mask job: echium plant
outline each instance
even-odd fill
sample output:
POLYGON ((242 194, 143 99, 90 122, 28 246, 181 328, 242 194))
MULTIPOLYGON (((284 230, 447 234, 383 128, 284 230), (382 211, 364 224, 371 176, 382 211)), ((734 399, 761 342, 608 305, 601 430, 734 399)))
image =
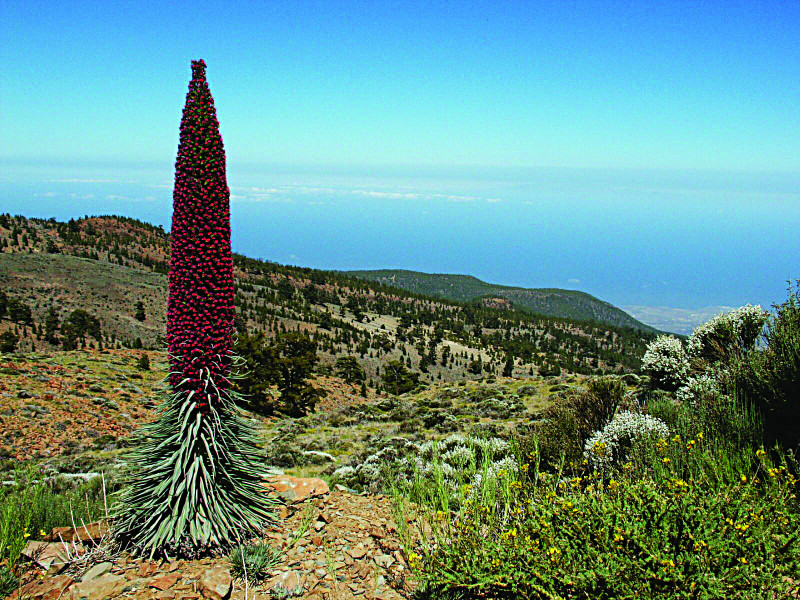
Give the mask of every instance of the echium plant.
POLYGON ((225 550, 235 543, 259 533, 265 526, 274 522, 274 500, 264 492, 256 432, 238 410, 236 392, 230 388, 233 372, 234 288, 230 233, 229 191, 226 180, 225 156, 214 105, 205 76, 206 64, 201 60, 192 62, 192 75, 182 119, 173 198, 167 334, 169 348, 171 396, 162 403, 159 419, 139 430, 139 444, 130 457, 129 485, 122 492, 116 527, 118 538, 143 553, 191 556, 225 550))

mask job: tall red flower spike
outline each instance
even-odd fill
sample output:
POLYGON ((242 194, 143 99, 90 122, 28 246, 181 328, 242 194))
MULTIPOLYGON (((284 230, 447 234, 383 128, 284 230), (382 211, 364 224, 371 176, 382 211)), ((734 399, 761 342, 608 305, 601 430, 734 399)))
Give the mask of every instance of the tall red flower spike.
POLYGON ((116 538, 123 544, 150 555, 193 556, 222 550, 262 532, 264 527, 274 523, 275 499, 264 492, 261 454, 255 429, 240 413, 237 403, 242 400, 230 386, 234 323, 234 290, 228 186, 226 182, 225 157, 214 105, 205 76, 205 63, 201 60, 192 62, 192 77, 183 114, 175 180, 169 282, 167 337, 169 347, 171 396, 162 403, 159 419, 140 428, 138 446, 129 456, 128 484, 121 495, 115 521, 116 538))
POLYGON ((218 390, 228 390, 234 326, 234 298, 229 199, 230 195, 226 180, 225 155, 214 104, 205 75, 206 63, 202 60, 192 62, 192 75, 181 124, 174 190, 167 323, 167 339, 172 373, 170 379, 173 390, 194 391, 199 406, 203 407, 214 401, 203 375, 209 372, 218 390))

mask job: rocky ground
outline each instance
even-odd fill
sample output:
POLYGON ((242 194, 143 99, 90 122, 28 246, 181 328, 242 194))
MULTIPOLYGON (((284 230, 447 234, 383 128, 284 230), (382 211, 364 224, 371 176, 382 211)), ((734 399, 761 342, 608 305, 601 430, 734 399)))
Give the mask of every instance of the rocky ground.
POLYGON ((242 600, 258 598, 379 599, 408 598, 414 584, 408 579, 408 569, 400 532, 406 530, 411 541, 418 536, 411 516, 398 527, 389 497, 379 495, 357 495, 341 490, 330 491, 323 480, 276 476, 269 483, 287 503, 281 512, 280 526, 269 532, 261 542, 283 550, 280 561, 262 582, 233 577, 226 557, 153 562, 114 551, 105 537, 107 529, 96 525, 74 532, 70 527, 54 532, 58 541, 30 541, 26 553, 29 563, 23 579, 24 585, 11 596, 12 600, 48 600, 61 598, 75 600, 100 600, 105 598, 242 600))
POLYGON ((23 461, 76 455, 92 451, 112 450, 139 425, 153 419, 156 400, 164 389, 160 384, 166 366, 155 353, 151 353, 151 370, 139 370, 136 364, 143 351, 119 350, 106 352, 91 351, 61 352, 50 354, 3 355, 0 359, 0 425, 2 431, 0 450, 3 458, 23 461))
MULTIPOLYGON (((69 470, 69 458, 87 454, 110 453, 126 446, 125 438, 141 424, 153 420, 157 404, 167 391, 163 383, 167 367, 164 353, 139 350, 80 350, 82 351, 0 355, 0 459, 16 461, 53 460, 61 471, 69 470), (142 370, 136 365, 143 355, 148 355, 151 366, 150 370, 142 370)), ((359 404, 377 397, 373 389, 363 399, 353 387, 334 377, 318 377, 314 384, 326 390, 327 395, 318 405, 323 412, 347 404, 359 404)), ((260 419, 268 430, 271 419, 260 419)))

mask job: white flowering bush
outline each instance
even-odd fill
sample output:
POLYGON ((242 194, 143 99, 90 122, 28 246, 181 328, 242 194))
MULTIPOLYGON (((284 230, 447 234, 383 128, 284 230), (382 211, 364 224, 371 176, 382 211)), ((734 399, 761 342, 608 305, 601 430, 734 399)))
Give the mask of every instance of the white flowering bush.
POLYGON ((486 483, 493 482, 504 477, 506 480, 513 479, 519 474, 519 465, 517 459, 511 455, 488 464, 485 470, 481 469, 472 476, 469 485, 469 492, 466 498, 474 498, 480 491, 486 487, 486 483))
POLYGON ((504 468, 500 465, 505 458, 516 464, 507 441, 497 438, 466 437, 459 434, 453 434, 442 440, 418 444, 401 437, 384 440, 382 448, 367 456, 362 462, 338 468, 332 475, 334 481, 353 487, 374 491, 385 490, 385 486, 393 481, 400 486, 410 486, 416 478, 433 481, 441 478, 446 486, 454 492, 460 483, 469 482, 488 462, 490 477, 504 468))
POLYGON ((719 379, 717 374, 706 372, 697 375, 689 377, 684 385, 675 392, 676 399, 682 402, 695 403, 701 402, 709 398, 714 398, 724 393, 723 386, 719 379))
POLYGON ((752 305, 748 304, 727 313, 720 314, 694 329, 686 344, 689 356, 693 358, 701 358, 714 362, 722 360, 732 352, 745 352, 753 348, 759 336, 769 315, 760 305, 752 305))
POLYGON ((651 379, 651 384, 658 388, 670 391, 676 390, 684 384, 689 372, 689 359, 680 340, 672 336, 660 335, 652 342, 648 346, 642 360, 643 370, 648 373, 651 379))
POLYGON ((650 415, 625 411, 617 414, 603 429, 596 432, 586 441, 584 448, 584 455, 592 467, 598 470, 606 470, 617 466, 625 459, 627 451, 633 443, 649 439, 667 438, 669 434, 669 427, 661 420, 650 415))

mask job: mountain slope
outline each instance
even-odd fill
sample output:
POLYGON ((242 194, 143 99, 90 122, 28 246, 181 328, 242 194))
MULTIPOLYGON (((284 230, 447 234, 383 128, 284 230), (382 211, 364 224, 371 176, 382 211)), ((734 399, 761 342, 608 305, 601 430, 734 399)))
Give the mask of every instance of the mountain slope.
MULTIPOLYGON (((243 333, 263 332, 268 339, 287 331, 302 331, 315 339, 324 370, 331 372, 338 356, 354 355, 366 373, 369 386, 380 385, 385 364, 398 360, 426 381, 460 381, 510 370, 516 378, 567 372, 583 374, 635 372, 652 333, 583 320, 550 317, 519 310, 502 297, 493 302, 465 303, 421 294, 336 272, 286 266, 235 255, 237 329, 243 333)), ((91 347, 163 347, 167 289, 166 275, 169 259, 169 235, 160 228, 132 219, 117 217, 93 217, 65 222, 0 215, 0 286, 5 296, 30 308, 30 317, 0 315, 0 334, 11 331, 21 351, 58 349, 60 333, 56 334, 56 344, 49 343, 46 328, 48 311, 62 323, 77 309, 85 310, 99 321, 103 337, 80 342, 91 347), (137 318, 137 303, 142 302, 145 319, 137 318)))
POLYGON ((404 270, 356 270, 343 273, 367 280, 398 287, 421 294, 440 297, 455 301, 466 302, 480 298, 505 298, 516 308, 538 314, 561 318, 596 321, 619 327, 628 327, 647 332, 657 332, 655 328, 642 323, 620 309, 607 302, 598 299, 584 292, 551 288, 526 288, 506 286, 488 283, 469 275, 445 274, 433 274, 404 270))

